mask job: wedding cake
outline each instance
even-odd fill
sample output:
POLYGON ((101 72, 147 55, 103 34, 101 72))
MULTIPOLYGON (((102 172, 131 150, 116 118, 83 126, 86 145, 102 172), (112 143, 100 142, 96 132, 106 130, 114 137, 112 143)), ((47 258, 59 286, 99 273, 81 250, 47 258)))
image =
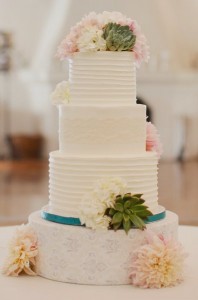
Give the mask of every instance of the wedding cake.
POLYGON ((176 273, 166 255, 165 263, 166 274, 163 273, 160 262, 169 244, 177 241, 178 216, 158 204, 158 162, 161 150, 158 134, 153 124, 147 122, 146 105, 136 104, 136 68, 144 60, 148 60, 148 47, 145 38, 136 22, 118 13, 105 12, 101 14, 91 13, 73 28, 68 36, 63 40, 58 49, 58 56, 62 59, 69 58, 69 80, 59 83, 52 95, 53 102, 59 107, 59 150, 50 153, 49 166, 49 204, 40 211, 29 216, 29 223, 38 237, 38 256, 36 260, 36 270, 38 275, 55 280, 73 283, 102 285, 133 284, 145 287, 160 287, 174 284, 181 279, 181 272, 176 273), (149 271, 144 271, 138 266, 140 257, 144 257, 149 271), (149 267, 149 255, 153 257, 149 267), (171 280, 167 275, 171 273, 171 280))

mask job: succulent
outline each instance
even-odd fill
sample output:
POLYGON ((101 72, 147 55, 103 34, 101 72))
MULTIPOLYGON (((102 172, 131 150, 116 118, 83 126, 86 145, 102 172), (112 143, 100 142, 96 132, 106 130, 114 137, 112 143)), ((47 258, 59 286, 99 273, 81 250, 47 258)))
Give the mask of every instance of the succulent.
POLYGON ((132 49, 135 44, 136 38, 136 37, 130 29, 128 25, 123 26, 115 23, 108 23, 103 29, 103 37, 106 41, 107 50, 114 51, 128 51, 132 49))
POLYGON ((152 214, 148 209, 148 207, 144 205, 145 200, 142 199, 142 194, 136 194, 132 195, 131 193, 128 193, 123 196, 119 195, 116 197, 115 202, 114 208, 108 208, 105 213, 105 215, 110 216, 111 220, 110 227, 114 229, 115 230, 123 228, 127 234, 132 227, 135 227, 140 229, 143 230, 146 228, 144 220, 146 220, 148 216, 151 216, 152 214))

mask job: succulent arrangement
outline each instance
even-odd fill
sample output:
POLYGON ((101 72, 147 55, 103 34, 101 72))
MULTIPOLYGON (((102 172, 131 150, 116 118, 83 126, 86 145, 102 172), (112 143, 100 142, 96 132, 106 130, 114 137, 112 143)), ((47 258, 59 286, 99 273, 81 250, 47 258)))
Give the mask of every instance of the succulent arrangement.
POLYGON ((142 61, 148 62, 149 56, 149 48, 145 37, 136 21, 123 15, 118 12, 105 12, 97 14, 92 12, 71 28, 70 32, 61 42, 57 50, 57 56, 62 60, 71 56, 77 52, 86 52, 109 51, 125 51, 134 52, 134 57, 136 66, 139 67, 142 61))
POLYGON ((119 24, 113 23, 111 22, 106 25, 103 29, 103 37, 106 41, 106 46, 107 50, 112 51, 130 51, 134 46, 136 41, 136 37, 132 31, 130 29, 128 25, 123 26, 119 24))
POLYGON ((147 217, 152 215, 152 214, 148 209, 148 207, 144 205, 145 201, 145 200, 142 199, 142 194, 137 194, 133 195, 130 193, 126 193, 128 194, 124 194, 124 196, 118 195, 115 200, 115 204, 113 208, 108 208, 105 213, 105 215, 109 216, 111 218, 110 227, 111 228, 115 230, 122 229, 124 229, 126 233, 133 227, 140 228, 138 229, 144 230, 146 227, 144 222, 147 218, 147 217))

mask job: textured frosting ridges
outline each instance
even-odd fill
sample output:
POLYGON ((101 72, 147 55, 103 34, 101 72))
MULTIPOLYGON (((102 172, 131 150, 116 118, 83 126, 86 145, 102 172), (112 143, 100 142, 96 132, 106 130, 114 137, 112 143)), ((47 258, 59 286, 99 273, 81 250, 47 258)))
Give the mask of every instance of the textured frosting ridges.
MULTIPOLYGON (((39 252, 37 260, 37 273, 41 276, 55 280, 72 283, 105 285, 118 284, 130 284, 129 275, 131 264, 131 257, 133 252, 143 244, 145 244, 145 231, 135 230, 130 230, 127 236, 123 229, 116 232, 112 230, 105 231, 101 230, 96 231, 80 226, 70 226, 58 224, 41 219, 39 212, 32 214, 29 218, 29 222, 36 233, 39 241, 39 252)), ((174 213, 168 212, 166 218, 160 221, 148 224, 147 228, 158 234, 163 235, 164 238, 177 239, 178 217, 174 213)))
POLYGON ((158 209, 158 191, 157 182, 158 166, 157 168, 158 161, 155 153, 148 153, 127 157, 92 157, 69 156, 57 151, 50 153, 50 182, 49 186, 50 200, 49 204, 50 208, 50 212, 69 217, 79 217, 79 205, 84 194, 91 191, 95 182, 99 179, 107 177, 120 177, 126 180, 128 192, 137 193, 143 193, 146 203, 153 212, 158 209))
POLYGON ((93 53, 75 53, 70 60, 69 69, 70 95, 72 104, 83 104, 81 105, 94 104, 115 105, 119 104, 126 105, 136 103, 136 71, 134 61, 134 57, 132 52, 124 52, 101 51, 93 53))
POLYGON ((59 150, 67 154, 80 155, 118 155, 122 156, 144 152, 145 152, 146 128, 146 106, 142 105, 118 106, 110 106, 106 107, 100 106, 90 106, 88 107, 76 106, 70 105, 72 106, 59 106, 59 150))

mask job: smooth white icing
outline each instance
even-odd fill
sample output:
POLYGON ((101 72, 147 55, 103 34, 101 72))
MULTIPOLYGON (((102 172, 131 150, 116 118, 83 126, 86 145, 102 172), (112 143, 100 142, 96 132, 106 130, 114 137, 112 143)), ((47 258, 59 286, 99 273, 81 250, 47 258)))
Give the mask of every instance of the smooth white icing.
POLYGON ((83 106, 63 105, 59 106, 59 150, 67 154, 78 155, 109 155, 118 155, 122 156, 145 152, 146 130, 146 105, 137 105, 119 106, 110 106, 106 107, 102 106, 83 106))
POLYGON ((100 52, 86 53, 75 53, 69 61, 69 72, 70 94, 72 104, 90 105, 94 104, 115 105, 121 104, 122 105, 136 104, 136 70, 134 62, 134 56, 132 52, 126 52, 98 51, 100 52))
MULTIPOLYGON (((96 231, 80 226, 69 226, 46 221, 40 218, 40 211, 30 215, 29 220, 31 226, 37 234, 39 243, 39 250, 36 264, 38 275, 54 280, 73 283, 86 284, 106 285, 129 284, 129 275, 131 263, 131 255, 136 249, 146 242, 145 235, 146 232, 136 229, 131 229, 127 236, 123 229, 116 232, 112 230, 105 231, 101 230, 96 231)), ((168 212, 166 218, 160 221, 148 224, 147 228, 158 234, 163 234, 164 237, 170 239, 177 239, 178 218, 176 214, 168 212)))
POLYGON ((50 162, 49 175, 50 179, 49 184, 50 211, 55 214, 60 214, 69 217, 79 217, 79 207, 81 200, 85 193, 91 191, 95 182, 99 179, 106 177, 120 177, 126 180, 127 186, 127 192, 138 193, 143 193, 143 197, 153 213, 158 209, 158 177, 158 160, 155 153, 147 152, 138 155, 124 156, 126 157, 110 156, 91 156, 86 157, 80 156, 70 156, 60 152, 61 151, 50 152, 50 162))

